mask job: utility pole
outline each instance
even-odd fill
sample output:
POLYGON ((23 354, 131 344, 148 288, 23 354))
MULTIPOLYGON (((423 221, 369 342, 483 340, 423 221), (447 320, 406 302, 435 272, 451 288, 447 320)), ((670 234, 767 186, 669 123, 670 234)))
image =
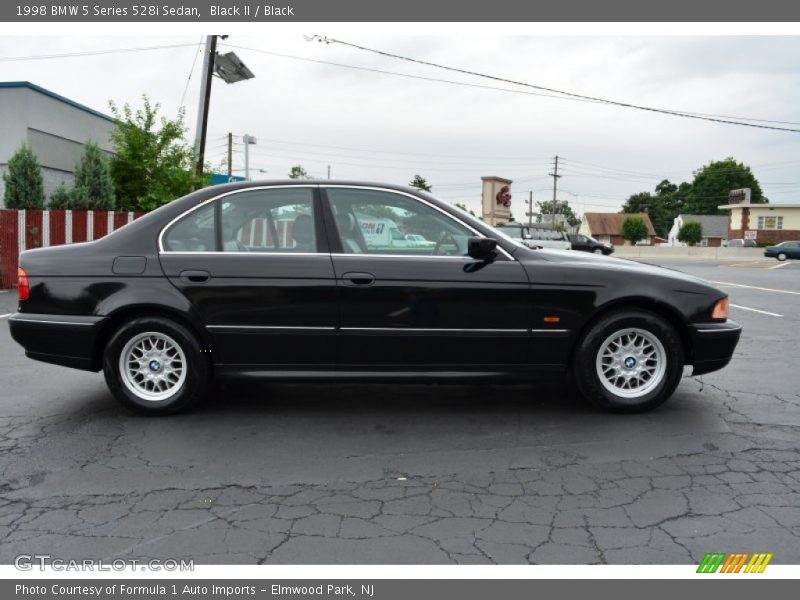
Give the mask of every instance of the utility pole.
POLYGON ((196 171, 198 175, 202 174, 203 169, 209 108, 211 89, 212 85, 216 52, 217 39, 216 35, 206 36, 203 67, 203 77, 201 84, 200 102, 198 112, 195 146, 195 150, 197 157, 196 171))
POLYGON ((233 143, 233 134, 229 132, 228 135, 227 168, 227 172, 229 179, 232 175, 232 165, 233 143))
POLYGON ((529 229, 532 225, 533 211, 532 207, 533 203, 533 194, 532 189, 530 192, 529 190, 528 211, 528 223, 529 229))
POLYGON ((257 139, 253 136, 246 134, 243 137, 244 150, 245 160, 245 177, 246 181, 250 181, 249 154, 249 145, 257 143, 257 139))
POLYGON ((558 174, 558 166, 559 158, 557 154, 555 157, 554 169, 554 173, 549 173, 549 176, 553 177, 553 196, 551 209, 552 219, 552 228, 555 229, 555 215, 557 196, 557 180, 563 176, 558 174))
POLYGON ((330 180, 331 176, 331 167, 329 164, 327 167, 327 179, 330 180))

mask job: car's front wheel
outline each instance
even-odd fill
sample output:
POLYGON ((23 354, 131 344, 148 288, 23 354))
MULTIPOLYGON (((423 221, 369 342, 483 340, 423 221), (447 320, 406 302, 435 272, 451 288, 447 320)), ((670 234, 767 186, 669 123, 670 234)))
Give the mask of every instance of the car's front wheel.
POLYGON ((588 330, 579 343, 574 357, 572 370, 578 387, 584 397, 594 405, 608 411, 625 413, 644 412, 659 406, 671 396, 678 384, 682 375, 684 360, 683 345, 675 329, 659 315, 640 310, 626 310, 605 315, 588 330))
POLYGON ((777 260, 781 262, 787 260, 787 254, 783 252, 781 252, 777 254, 777 260))
POLYGON ((128 408, 141 414, 152 415, 171 414, 185 409, 199 401, 208 387, 211 374, 207 359, 194 335, 183 326, 170 319, 154 316, 137 318, 121 326, 111 337, 104 353, 103 368, 106 381, 115 398, 128 408))
POLYGON ((601 255, 603 254, 603 249, 601 248, 595 248, 593 252, 596 254, 601 255))

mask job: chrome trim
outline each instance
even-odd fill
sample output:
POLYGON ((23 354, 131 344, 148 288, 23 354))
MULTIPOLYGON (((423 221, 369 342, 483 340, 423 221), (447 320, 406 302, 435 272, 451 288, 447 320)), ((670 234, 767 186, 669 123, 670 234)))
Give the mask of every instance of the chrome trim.
POLYGON ((62 321, 39 319, 19 318, 11 316, 13 317, 9 317, 9 321, 18 322, 27 322, 43 324, 69 325, 84 326, 92 326, 96 324, 96 322, 84 322, 66 321, 62 321))
MULTIPOLYGON (((210 203, 222 198, 235 194, 254 190, 285 189, 289 188, 294 189, 318 188, 320 184, 303 184, 293 185, 280 184, 276 185, 269 185, 240 188, 214 196, 188 209, 168 222, 160 231, 158 237, 158 250, 159 254, 198 254, 202 255, 222 252, 211 251, 191 253, 187 253, 172 251, 165 251, 163 245, 163 236, 166 230, 179 220, 191 213, 210 203)), ((327 253, 313 253, 325 255, 327 253)), ((228 255, 234 253, 224 253, 228 255)))
MULTIPOLYGON (((488 237, 475 228, 439 207, 416 195, 399 190, 380 187, 376 186, 358 185, 334 184, 325 184, 323 181, 320 185, 320 189, 357 189, 379 191, 406 196, 414 200, 416 200, 438 211, 448 218, 460 224, 468 229, 478 236, 484 238, 488 237)), ((516 260, 498 244, 497 249, 503 253, 510 261, 514 262, 516 260)), ((404 255, 386 255, 392 257, 397 256, 404 257, 404 255)), ((357 254, 345 254, 345 256, 353 256, 357 254)))
MULTIPOLYGON (((391 254, 362 254, 332 253, 330 256, 338 258, 352 258, 356 257, 371 258, 387 258, 410 259, 456 259, 466 262, 477 260, 468 256, 436 255, 413 255, 391 254)), ((514 261, 502 261, 494 264, 514 264, 514 261)))
MULTIPOLYGON (((188 209, 168 222, 160 231, 158 237, 158 254, 195 255, 214 255, 218 254, 237 255, 263 254, 261 253, 212 251, 192 252, 168 251, 163 248, 163 236, 166 230, 179 220, 206 205, 219 199, 235 194, 253 190, 323 188, 352 189, 358 189, 387 192, 406 196, 422 203, 438 211, 448 218, 465 227, 481 238, 487 237, 475 228, 439 207, 416 195, 398 190, 373 186, 367 186, 318 183, 320 184, 278 185, 271 185, 247 187, 230 191, 208 199, 188 209)), ((362 256, 369 256, 381 258, 409 258, 409 255, 380 254, 314 253, 291 253, 265 252, 266 255, 325 256, 339 256, 343 257, 362 256)), ((512 263, 517 261, 503 248, 498 244, 497 248, 512 263)), ((438 258, 459 258, 470 259, 470 257, 434 256, 438 258)), ((414 258, 431 258, 431 255, 414 256, 414 258)))
POLYGON ((197 252, 175 251, 166 251, 161 254, 182 255, 233 255, 262 256, 316 256, 328 258, 330 255, 327 253, 322 253, 318 252, 314 253, 304 252, 260 252, 222 251, 207 251, 197 252))
POLYGON ((732 328, 706 329, 694 329, 698 333, 729 333, 738 331, 742 330, 742 326, 738 326, 740 327, 732 328))
POLYGON ((330 331, 338 329, 334 326, 261 326, 253 325, 206 325, 206 329, 254 329, 277 330, 319 330, 330 331))
POLYGON ((398 331, 403 332, 407 331, 414 332, 465 332, 488 333, 528 333, 529 329, 494 329, 472 328, 417 328, 395 327, 341 327, 340 331, 377 331, 394 332, 398 331))
POLYGON ((280 330, 343 331, 410 332, 458 332, 481 333, 517 333, 521 334, 532 333, 568 333, 570 329, 533 329, 511 328, 506 329, 498 328, 432 328, 386 327, 346 327, 324 326, 279 326, 239 325, 206 325, 206 329, 249 329, 280 330))

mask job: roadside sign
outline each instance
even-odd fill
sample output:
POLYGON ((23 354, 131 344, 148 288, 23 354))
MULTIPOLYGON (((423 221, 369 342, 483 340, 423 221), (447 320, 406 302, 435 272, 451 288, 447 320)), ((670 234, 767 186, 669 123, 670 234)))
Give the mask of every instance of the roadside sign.
POLYGON ((757 230, 745 230, 744 233, 744 239, 748 239, 755 240, 757 239, 757 230))
POLYGON ((217 185, 229 183, 245 181, 245 177, 241 176, 216 173, 212 173, 211 178, 211 185, 217 185))

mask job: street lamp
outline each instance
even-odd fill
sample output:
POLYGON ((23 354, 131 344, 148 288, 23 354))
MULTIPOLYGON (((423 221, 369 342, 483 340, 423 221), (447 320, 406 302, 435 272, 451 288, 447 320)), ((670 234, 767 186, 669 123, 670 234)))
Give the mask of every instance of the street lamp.
POLYGON ((233 52, 221 55, 216 52, 217 38, 226 39, 226 35, 220 36, 212 35, 206 37, 203 67, 204 76, 201 82, 200 96, 196 132, 195 149, 197 157, 196 171, 198 175, 202 174, 206 142, 207 126, 212 82, 212 78, 215 73, 224 81, 229 84, 253 78, 255 76, 233 52))
POLYGON ((250 180, 249 157, 249 145, 255 145, 257 142, 257 138, 246 133, 243 137, 244 150, 245 160, 245 178, 248 182, 250 180))

